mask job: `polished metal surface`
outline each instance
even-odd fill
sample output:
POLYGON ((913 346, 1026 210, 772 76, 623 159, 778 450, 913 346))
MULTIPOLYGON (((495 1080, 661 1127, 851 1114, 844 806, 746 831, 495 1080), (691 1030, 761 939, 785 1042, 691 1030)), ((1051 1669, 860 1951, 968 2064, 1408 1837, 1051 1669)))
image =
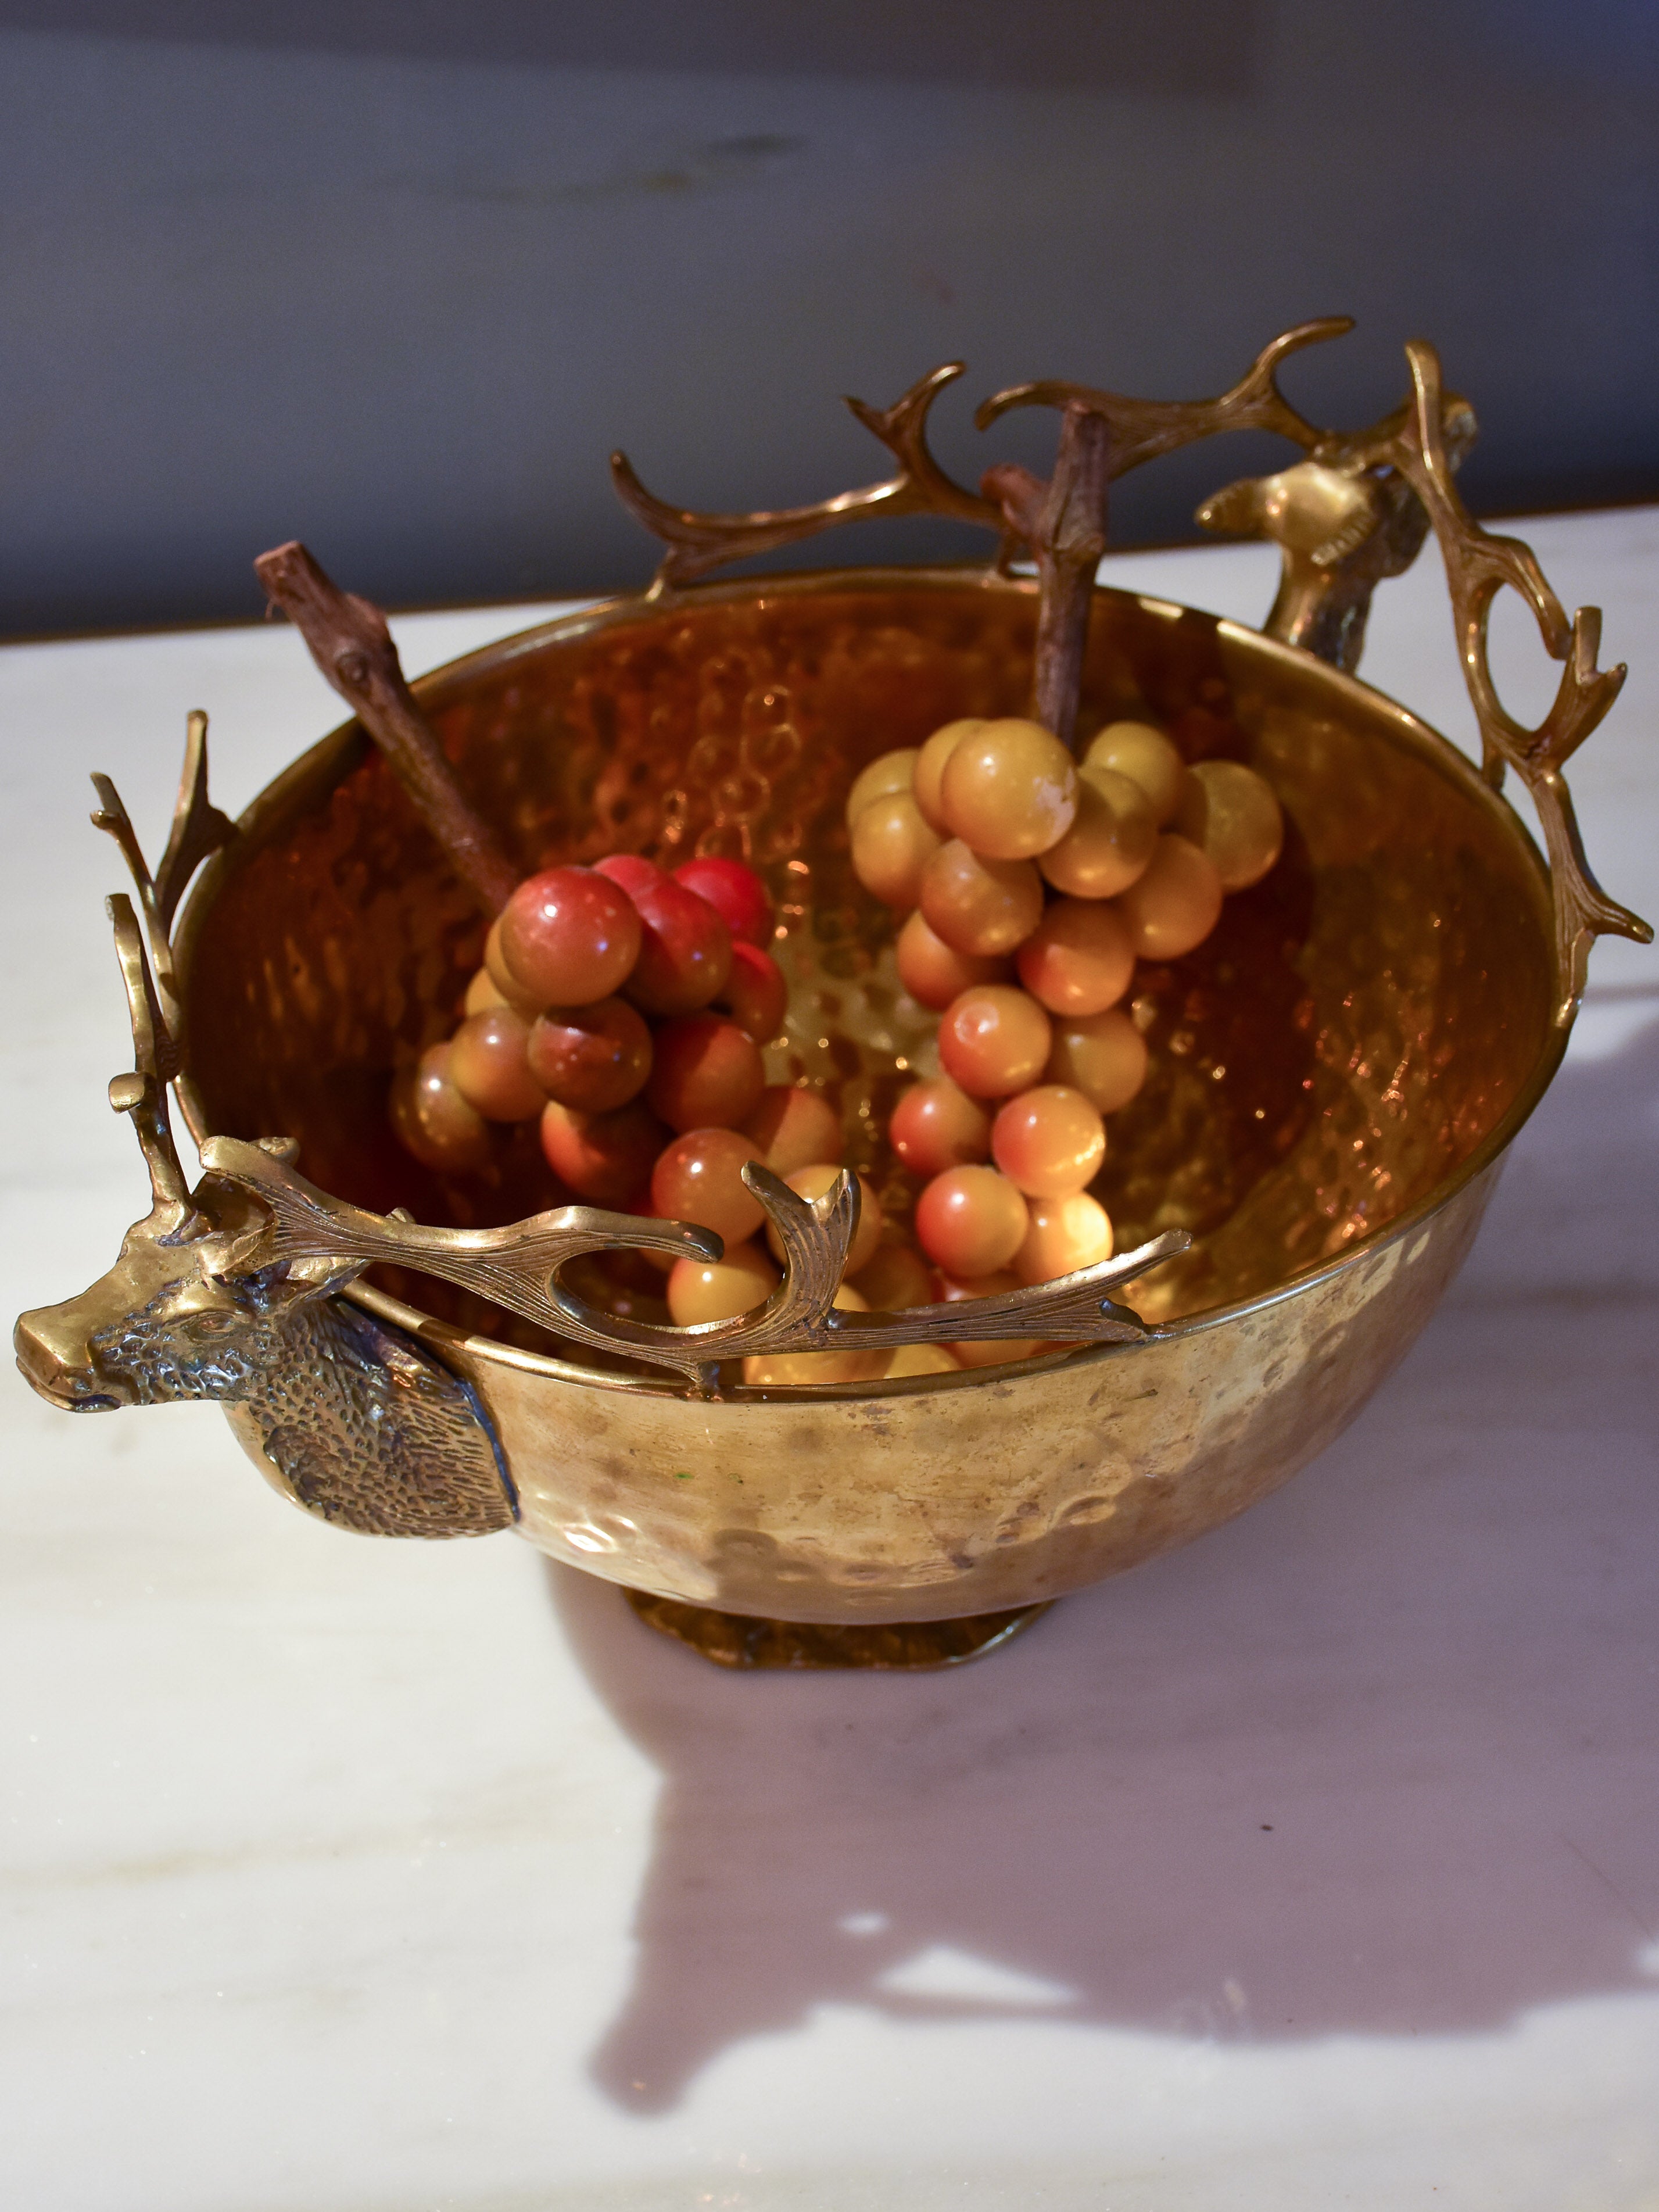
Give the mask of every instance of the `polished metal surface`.
MULTIPOLYGON (((392 1141, 384 1105, 391 1074, 447 1032, 480 951, 479 918, 398 787, 352 724, 323 741, 256 801, 228 843, 207 806, 199 736, 179 818, 212 855, 171 945, 154 896, 145 899, 166 1017, 144 978, 133 1002, 139 1068, 114 1101, 154 1138, 171 1073, 210 1172, 191 1194, 167 1146, 148 1142, 163 1244, 198 1247, 200 1300, 236 1303, 238 1282, 319 1285, 406 1338, 457 1381, 499 1448, 523 1533, 556 1558, 706 1614, 860 1626, 1017 1612, 1183 1542, 1265 1495, 1334 1437, 1415 1337, 1468 1247, 1506 1147, 1558 1066, 1595 933, 1651 933, 1595 886, 1579 848, 1560 766, 1611 703, 1622 672, 1596 670, 1595 611, 1569 624, 1525 549, 1481 532, 1451 488, 1451 447, 1469 431, 1429 349, 1411 349, 1414 400, 1340 451, 1304 423, 1320 482, 1231 488, 1222 520, 1279 517, 1287 558, 1339 574, 1362 623, 1368 547, 1388 574, 1415 532, 1408 496, 1439 534, 1486 757, 1485 778, 1409 713, 1294 645, 1155 600, 1097 592, 1082 659, 1079 726, 1150 715, 1189 758, 1247 761, 1274 785, 1288 823, 1284 858, 1193 956, 1137 972, 1132 1010, 1152 1050, 1149 1083, 1113 1123, 1111 1155, 1097 1185, 1128 1252, 1091 1274, 1011 1297, 1034 1334, 1118 1339, 944 1376, 816 1388, 744 1387, 727 1360, 750 1345, 1025 1334, 1001 1307, 832 1319, 826 1302, 858 1206, 848 1178, 811 1208, 755 1179, 790 1254, 790 1278, 771 1306, 704 1333, 664 1327, 648 1291, 608 1291, 580 1256, 620 1243, 690 1250, 699 1233, 568 1208, 526 1133, 503 1139, 483 1176, 448 1180, 418 1169, 392 1141), (1485 662, 1486 613, 1504 582, 1523 591, 1564 672, 1556 708, 1530 732, 1500 708, 1485 662), (1496 789, 1506 763, 1526 778, 1547 826, 1548 869, 1496 789), (695 1379, 692 1397, 641 1364, 666 1361, 695 1379), (1131 1312, 1099 1297, 1135 1277, 1131 1312)), ((959 715, 1018 713, 1031 685, 1036 587, 998 570, 872 571, 709 586, 611 605, 474 655, 415 687, 462 784, 523 868, 624 851, 739 854, 770 882, 792 1005, 770 1079, 817 1081, 840 1097, 849 1158, 901 1223, 915 1194, 884 1142, 889 1107, 928 1060, 933 1024, 897 988, 890 918, 855 890, 842 813, 847 786, 867 761, 959 715)), ((1279 422, 1274 361, 1336 325, 1289 332, 1223 400, 1165 407, 1069 386, 1021 386, 986 410, 1054 399, 1111 422, 1121 467, 1215 428, 1279 422)), ((82 1310, 125 1291, 120 1267, 82 1300, 26 1317, 19 1345, 67 1394, 82 1310)), ((112 789, 104 816, 149 884, 112 789)), ((1353 620, 1327 626, 1334 658, 1357 647, 1353 620)), ((911 393, 917 439, 933 379, 911 393)), ((365 1438, 362 1479, 384 1474, 365 1438)))

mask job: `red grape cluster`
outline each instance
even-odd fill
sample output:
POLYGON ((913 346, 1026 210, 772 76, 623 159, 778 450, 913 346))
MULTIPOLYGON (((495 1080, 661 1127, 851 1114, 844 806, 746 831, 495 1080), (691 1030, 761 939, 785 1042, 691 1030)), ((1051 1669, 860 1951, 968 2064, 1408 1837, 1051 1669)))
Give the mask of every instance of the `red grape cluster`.
POLYGON ((1138 959, 1170 960, 1194 949, 1216 925, 1225 894, 1259 881, 1279 857, 1284 827, 1275 793, 1255 771, 1230 761, 1188 767, 1170 739, 1149 724, 1119 720, 1099 732, 1079 767, 1052 733, 1030 720, 952 721, 917 749, 892 752, 871 763, 854 785, 847 809, 854 871, 867 890, 908 915, 896 942, 899 977, 913 999, 939 1013, 940 1079, 915 1083, 896 1102, 888 1134, 899 1159, 925 1182, 914 1220, 922 1254, 967 1295, 1048 1280, 1111 1256, 1113 1231, 1104 1210, 1086 1191, 1106 1157, 1105 1115, 1127 1103, 1142 1085, 1148 1058, 1142 1036, 1121 1006, 1138 959))

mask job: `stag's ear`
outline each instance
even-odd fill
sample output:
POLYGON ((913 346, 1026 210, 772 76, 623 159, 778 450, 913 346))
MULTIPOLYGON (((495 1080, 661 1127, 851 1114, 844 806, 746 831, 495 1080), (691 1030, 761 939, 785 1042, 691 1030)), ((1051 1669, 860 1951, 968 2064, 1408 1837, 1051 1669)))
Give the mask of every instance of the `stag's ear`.
POLYGON ((141 930, 130 897, 116 893, 106 902, 128 1000, 134 1048, 134 1071, 113 1078, 109 1092, 112 1109, 131 1116, 149 1173, 155 1214, 171 1217, 165 1233, 169 1241, 185 1242, 206 1233, 210 1225, 192 1205, 190 1187, 173 1139, 167 1093, 167 1082, 179 1073, 179 1055, 158 1002, 141 930))

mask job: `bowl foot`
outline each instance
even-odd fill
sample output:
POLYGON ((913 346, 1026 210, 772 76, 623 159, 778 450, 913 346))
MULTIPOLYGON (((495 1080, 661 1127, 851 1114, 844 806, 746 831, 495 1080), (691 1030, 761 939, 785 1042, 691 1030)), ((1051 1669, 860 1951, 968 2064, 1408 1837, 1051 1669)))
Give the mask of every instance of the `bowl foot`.
POLYGON ((757 1618, 704 1607, 623 1587, 623 1594, 641 1620, 662 1633, 678 1639, 715 1664, 734 1668, 810 1668, 931 1669, 963 1663, 1005 1644, 1048 1609, 1048 1601, 977 1616, 923 1622, 860 1625, 811 1624, 757 1618))

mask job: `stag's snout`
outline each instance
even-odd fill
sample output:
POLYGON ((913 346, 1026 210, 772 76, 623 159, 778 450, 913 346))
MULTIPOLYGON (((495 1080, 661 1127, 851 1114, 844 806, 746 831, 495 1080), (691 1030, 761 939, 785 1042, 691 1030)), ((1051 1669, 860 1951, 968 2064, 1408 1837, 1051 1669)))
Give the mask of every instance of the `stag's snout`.
POLYGON ((14 1346, 20 1371, 38 1394, 58 1409, 76 1412, 111 1410, 137 1402, 133 1395, 122 1388, 118 1380, 99 1374, 91 1362, 85 1332, 76 1325, 73 1302, 67 1305, 34 1310, 20 1316, 14 1332, 14 1346))

